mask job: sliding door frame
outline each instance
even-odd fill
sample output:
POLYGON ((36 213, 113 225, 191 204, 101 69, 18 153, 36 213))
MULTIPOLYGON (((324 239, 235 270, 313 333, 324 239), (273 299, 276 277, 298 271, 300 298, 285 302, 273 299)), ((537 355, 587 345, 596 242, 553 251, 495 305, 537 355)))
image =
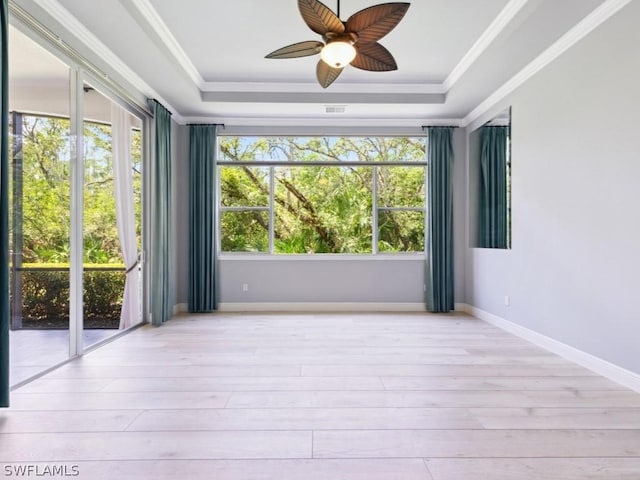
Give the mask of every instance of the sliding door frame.
MULTIPOLYGON (((142 127, 142 209, 141 227, 142 245, 140 263, 142 270, 141 302, 142 308, 141 322, 132 328, 149 321, 150 302, 149 297, 149 277, 145 262, 148 250, 148 241, 146 233, 149 226, 149 184, 148 175, 151 155, 152 135, 152 113, 143 103, 113 81, 90 62, 74 50, 14 2, 10 0, 9 5, 10 16, 9 24, 31 39, 66 65, 69 70, 70 170, 70 190, 71 198, 70 207, 71 229, 70 238, 69 303, 69 336, 68 359, 50 366, 30 379, 36 378, 86 352, 83 342, 83 259, 84 243, 83 239, 84 191, 84 87, 87 83, 94 87, 110 101, 115 103, 140 120, 142 127)), ((129 328, 89 348, 91 350, 125 333, 129 328)), ((25 381, 13 386, 12 389, 22 385, 25 381)))

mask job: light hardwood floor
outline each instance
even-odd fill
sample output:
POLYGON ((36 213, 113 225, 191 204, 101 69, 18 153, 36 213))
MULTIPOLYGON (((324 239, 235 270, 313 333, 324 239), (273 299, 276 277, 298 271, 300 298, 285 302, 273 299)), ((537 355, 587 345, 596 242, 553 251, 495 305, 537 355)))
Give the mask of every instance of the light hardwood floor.
POLYGON ((465 315, 389 314, 215 314, 178 317, 160 328, 143 327, 13 392, 11 408, 0 413, 0 478, 24 465, 77 467, 81 479, 352 480, 640 480, 640 395, 483 322, 465 315))

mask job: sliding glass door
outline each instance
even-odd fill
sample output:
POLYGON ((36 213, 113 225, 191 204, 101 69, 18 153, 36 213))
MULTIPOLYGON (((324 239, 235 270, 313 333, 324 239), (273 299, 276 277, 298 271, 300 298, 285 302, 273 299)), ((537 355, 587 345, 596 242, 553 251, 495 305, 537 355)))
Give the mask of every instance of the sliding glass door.
POLYGON ((10 253, 11 317, 10 321, 11 383, 15 384, 69 357, 70 285, 71 177, 70 68, 14 28, 10 28, 10 50, 22 52, 20 56, 11 55, 9 68, 10 150, 10 253), (36 61, 42 76, 46 71, 46 81, 34 82, 29 73, 31 61, 36 61))
POLYGON ((90 84, 85 83, 83 88, 84 96, 83 145, 84 149, 83 224, 83 341, 85 349, 125 329, 141 322, 141 270, 139 262, 140 240, 142 133, 140 121, 101 93, 90 84))
POLYGON ((10 384, 16 385, 141 322, 142 270, 138 261, 141 248, 143 125, 141 118, 114 101, 104 88, 70 60, 64 60, 14 27, 10 27, 9 101, 10 117, 10 281, 11 285, 10 384))

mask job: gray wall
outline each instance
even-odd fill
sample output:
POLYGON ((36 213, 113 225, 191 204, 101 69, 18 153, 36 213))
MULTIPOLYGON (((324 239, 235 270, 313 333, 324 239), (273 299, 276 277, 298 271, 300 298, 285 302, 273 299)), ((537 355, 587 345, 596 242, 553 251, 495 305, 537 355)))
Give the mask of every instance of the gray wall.
MULTIPOLYGON (((424 259, 391 259, 387 256, 375 258, 302 257, 268 258, 263 257, 251 259, 227 257, 219 261, 219 302, 224 303, 328 303, 359 303, 424 304, 424 259), (246 293, 242 288, 245 283, 250 287, 246 293)), ((185 304, 188 300, 188 126, 180 126, 175 137, 176 153, 174 160, 176 242, 177 304, 185 304)), ((457 128, 454 134, 454 206, 456 294, 456 301, 462 301, 464 294, 465 233, 466 229, 465 202, 465 131, 457 128)))
POLYGON ((176 280, 176 303, 188 303, 188 222, 188 162, 189 140, 189 126, 174 124, 173 137, 173 201, 174 207, 172 220, 174 228, 174 255, 175 261, 174 272, 176 280))
POLYGON ((480 161, 481 149, 481 128, 471 131, 468 135, 467 145, 468 165, 467 173, 468 177, 468 230, 468 241, 465 246, 471 247, 479 244, 480 191, 481 173, 480 161))
POLYGON ((454 163, 453 174, 453 194, 454 210, 453 214, 454 232, 454 250, 455 302, 462 302, 465 297, 465 285, 464 281, 465 271, 465 252, 468 245, 466 239, 468 233, 466 211, 466 191, 467 187, 465 174, 466 168, 466 137, 464 129, 455 129, 453 136, 454 163))
POLYGON ((224 303, 422 303, 424 298, 423 288, 424 280, 424 260, 399 260, 338 258, 329 256, 322 258, 298 258, 251 260, 229 259, 220 261, 220 300, 224 303), (243 291, 243 284, 248 284, 248 292, 243 291))
POLYGON ((637 310, 640 234, 640 144, 637 136, 640 116, 640 30, 637 24, 640 14, 640 2, 633 2, 521 87, 496 110, 512 105, 513 250, 468 249, 466 263, 466 303, 640 374, 640 316, 637 310), (511 307, 505 306, 504 295, 510 295, 511 307))

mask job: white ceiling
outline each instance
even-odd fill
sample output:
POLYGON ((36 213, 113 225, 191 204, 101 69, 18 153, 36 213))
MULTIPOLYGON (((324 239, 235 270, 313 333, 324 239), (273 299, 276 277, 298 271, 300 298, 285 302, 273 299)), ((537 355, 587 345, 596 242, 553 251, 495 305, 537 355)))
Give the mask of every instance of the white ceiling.
MULTIPOLYGON (((277 124, 282 125, 362 125, 417 126, 432 122, 460 121, 489 106, 485 99, 515 84, 523 75, 533 74, 618 9, 625 0, 413 0, 404 20, 380 42, 392 52, 400 68, 394 72, 364 72, 349 66, 330 88, 322 89, 315 80, 316 57, 281 60, 264 59, 266 53, 295 42, 320 39, 302 21, 295 0, 143 0, 14 0, 16 4, 36 3, 105 62, 145 94, 163 101, 181 122, 212 121, 233 125, 277 124), (326 114, 325 105, 347 105, 345 114, 326 114)), ((341 16, 343 20, 356 11, 387 0, 341 0, 341 16)), ((327 0, 326 5, 335 11, 337 0, 327 0)))

